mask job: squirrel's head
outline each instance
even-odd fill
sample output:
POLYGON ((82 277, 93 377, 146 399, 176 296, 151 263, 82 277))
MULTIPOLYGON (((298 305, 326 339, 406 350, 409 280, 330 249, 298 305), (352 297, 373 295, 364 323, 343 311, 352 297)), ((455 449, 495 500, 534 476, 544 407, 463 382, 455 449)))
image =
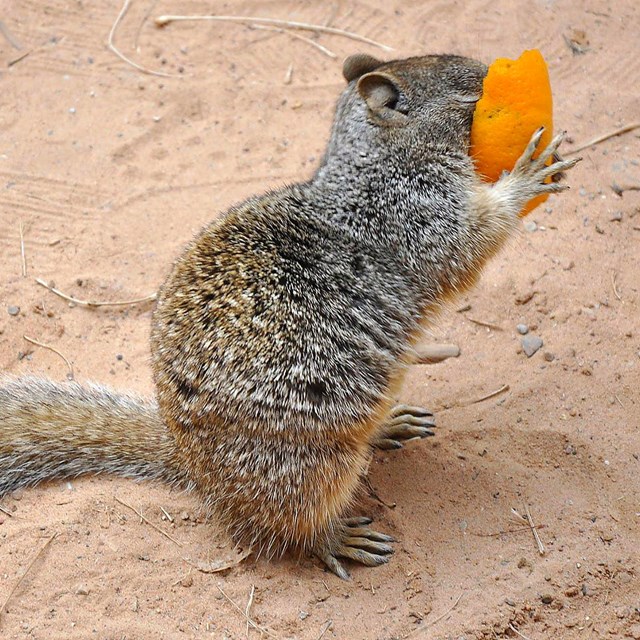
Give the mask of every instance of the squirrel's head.
POLYGON ((364 54, 357 54, 346 59, 343 68, 343 75, 349 84, 357 93, 354 97, 365 104, 368 122, 391 144, 395 141, 405 147, 430 142, 439 146, 446 145, 458 150, 467 151, 471 126, 476 102, 481 97, 483 80, 487 72, 487 66, 477 61, 456 55, 435 55, 385 62, 364 54))

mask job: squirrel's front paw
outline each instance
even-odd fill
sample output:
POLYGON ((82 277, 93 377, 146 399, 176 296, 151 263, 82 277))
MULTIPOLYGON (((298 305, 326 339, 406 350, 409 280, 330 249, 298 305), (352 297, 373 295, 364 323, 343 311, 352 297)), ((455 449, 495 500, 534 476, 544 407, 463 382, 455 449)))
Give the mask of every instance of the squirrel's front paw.
POLYGON ((319 544, 314 550, 315 555, 334 573, 339 577, 345 580, 350 579, 350 575, 338 558, 345 558, 372 567, 387 563, 389 554, 393 553, 393 549, 388 543, 395 541, 392 537, 372 530, 367 525, 371 524, 372 520, 366 517, 345 518, 338 527, 336 539, 332 541, 319 544))
POLYGON ((510 173, 502 177, 500 181, 508 182, 511 188, 515 188, 518 192, 518 196, 525 203, 539 195, 547 193, 555 193, 563 191, 570 187, 559 182, 563 172, 575 166, 582 158, 573 158, 569 160, 563 160, 556 153, 565 136, 563 132, 554 137, 548 146, 534 160, 533 156, 538 146, 545 127, 540 127, 532 136, 525 150, 510 173), (551 164, 547 164, 550 158, 554 160, 551 164))

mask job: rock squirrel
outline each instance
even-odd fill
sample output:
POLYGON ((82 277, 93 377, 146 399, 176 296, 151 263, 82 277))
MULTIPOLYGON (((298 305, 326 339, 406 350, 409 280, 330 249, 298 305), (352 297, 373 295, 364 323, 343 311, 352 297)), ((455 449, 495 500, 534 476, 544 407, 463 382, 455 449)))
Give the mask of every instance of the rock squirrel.
POLYGON ((104 472, 192 485, 234 539, 272 555, 293 547, 314 553, 339 577, 349 577, 341 558, 372 566, 387 562, 393 538, 369 529, 370 519, 346 517, 374 447, 395 448, 407 439, 431 435, 434 424, 429 411, 393 405, 424 329, 447 299, 473 285, 482 267, 519 225, 518 211, 534 196, 567 188, 554 179, 578 161, 553 158, 563 136, 557 136, 536 160, 531 159, 542 133, 537 131, 513 171, 491 185, 479 180, 469 154, 470 126, 487 68, 482 63, 455 55, 435 55, 385 62, 361 54, 346 59, 343 72, 347 85, 338 102, 331 136, 323 159, 311 180, 249 198, 206 226, 187 247, 160 290, 152 324, 151 354, 158 401, 117 394, 103 387, 59 384, 34 377, 6 380, 0 388, 0 494, 44 480, 104 472))

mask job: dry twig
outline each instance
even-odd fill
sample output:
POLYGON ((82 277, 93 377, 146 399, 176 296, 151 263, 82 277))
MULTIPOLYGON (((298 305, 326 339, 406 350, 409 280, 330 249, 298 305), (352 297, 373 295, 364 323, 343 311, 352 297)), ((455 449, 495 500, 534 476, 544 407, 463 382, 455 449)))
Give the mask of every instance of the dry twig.
POLYGON ((246 614, 238 604, 229 597, 221 587, 217 585, 218 589, 223 596, 246 620, 249 625, 258 631, 270 637, 275 638, 276 636, 264 628, 259 625, 246 615, 246 614))
POLYGON ((619 301, 623 301, 616 285, 616 273, 617 272, 613 271, 611 277, 611 279, 613 291, 616 297, 619 301))
POLYGON ((0 608, 0 623, 1 623, 3 614, 6 612, 6 608, 11 598, 22 583, 32 568, 35 563, 40 557, 52 541, 57 537, 58 533, 54 533, 44 544, 36 554, 31 561, 22 575, 11 589, 0 608))
POLYGON ((330 619, 326 621, 326 622, 323 626, 317 640, 322 640, 322 639, 331 627, 334 621, 330 619))
POLYGON ((611 138, 634 130, 640 128, 640 121, 629 125, 626 125, 606 134, 597 137, 588 142, 583 144, 564 153, 565 157, 574 154, 605 141, 611 138))
POLYGON ((473 400, 467 402, 465 406, 468 406, 474 404, 479 403, 492 398, 504 392, 509 391, 510 387, 507 383, 500 387, 500 388, 477 399, 473 400))
POLYGON ((511 511, 518 521, 527 524, 533 535, 537 545, 540 555, 545 555, 546 550, 541 540, 537 530, 539 528, 534 523, 528 506, 524 504, 524 511, 525 515, 520 514, 516 509, 512 508, 511 511))
POLYGON ((5 508, 0 505, 0 511, 4 513, 10 517, 13 517, 13 515, 9 510, 5 508))
POLYGON ((247 619, 246 626, 246 635, 247 639, 249 638, 250 628, 249 620, 250 618, 250 610, 253 603, 254 596, 255 590, 255 586, 252 584, 250 593, 247 604, 245 610, 245 615, 247 619))
POLYGON ((113 42, 116 29, 126 13, 129 7, 131 0, 125 0, 123 5, 109 33, 107 44, 110 50, 121 59, 138 70, 147 74, 161 77, 182 78, 183 76, 175 74, 170 74, 165 72, 152 70, 137 63, 129 58, 118 49, 113 42))
POLYGON ((524 640, 530 640, 529 638, 516 629, 513 625, 514 624, 509 623, 508 627, 518 636, 524 640))
POLYGON ((266 30, 287 35, 292 38, 300 40, 318 49, 322 53, 327 56, 334 59, 337 58, 337 54, 310 38, 301 35, 293 31, 284 28, 257 24, 249 24, 250 28, 258 30, 266 30))
POLYGON ((92 307, 111 306, 123 306, 132 305, 154 300, 156 299, 157 295, 156 293, 151 294, 141 298, 123 301, 88 301, 79 299, 68 295, 50 285, 40 278, 35 278, 36 283, 42 286, 61 298, 80 306, 92 307))
POLYGON ((545 555, 545 548, 541 540, 536 527, 534 523, 528 506, 526 506, 526 517, 532 532, 537 545, 538 549, 540 555, 545 555))
POLYGON ((38 341, 26 335, 23 335, 23 339, 28 342, 35 345, 40 347, 51 351, 55 353, 63 359, 67 365, 69 370, 67 377, 72 380, 74 378, 74 374, 73 367, 70 361, 57 349, 51 346, 44 343, 38 341))
POLYGON ((288 85, 291 84, 293 73, 293 63, 290 63, 286 72, 284 80, 284 84, 288 85))
POLYGON ((164 507, 160 506, 160 508, 163 513, 167 519, 168 520, 172 523, 174 522, 174 518, 173 517, 164 507))
POLYGON ((183 548, 183 544, 179 541, 171 536, 166 532, 162 529, 146 518, 141 512, 137 510, 132 506, 122 500, 116 496, 114 496, 114 500, 124 506, 128 508, 138 515, 141 519, 144 522, 153 528, 161 534, 179 546, 183 548))
MULTIPOLYGON (((504 535, 518 533, 532 530, 528 526, 516 529, 509 529, 500 531, 493 533, 484 533, 468 532, 472 535, 478 537, 498 537, 504 535)), ((543 524, 541 525, 536 525, 536 529, 542 529, 548 526, 543 524)))
POLYGON ((28 51, 11 60, 7 63, 7 67, 11 67, 20 62, 26 58, 30 55, 31 55, 32 51, 28 51))
POLYGON ((54 41, 50 40, 44 44, 27 51, 26 52, 11 60, 7 63, 7 67, 11 67, 16 64, 20 62, 29 56, 53 45, 58 45, 65 40, 66 36, 64 36, 54 41))
POLYGON ((359 34, 332 27, 308 23, 260 17, 215 15, 163 15, 156 18, 155 22, 158 27, 163 27, 172 22, 183 21, 209 21, 232 22, 244 24, 251 23, 258 23, 276 26, 288 29, 294 29, 310 31, 318 33, 325 33, 340 36, 375 46, 387 51, 392 51, 393 48, 375 41, 359 34))
POLYGON ((496 324, 466 316, 467 320, 477 325, 491 329, 499 331, 503 331, 502 327, 496 324))
POLYGON ((411 637, 416 636, 421 634, 429 628, 433 626, 449 615, 457 606, 466 592, 463 590, 458 597, 451 607, 445 611, 445 612, 435 619, 419 627, 409 634, 407 637, 411 637))
POLYGON ((394 502, 390 503, 385 502, 379 495, 373 486, 369 477, 365 475, 363 481, 368 491, 370 496, 375 499, 378 503, 389 509, 393 509, 398 505, 394 502))

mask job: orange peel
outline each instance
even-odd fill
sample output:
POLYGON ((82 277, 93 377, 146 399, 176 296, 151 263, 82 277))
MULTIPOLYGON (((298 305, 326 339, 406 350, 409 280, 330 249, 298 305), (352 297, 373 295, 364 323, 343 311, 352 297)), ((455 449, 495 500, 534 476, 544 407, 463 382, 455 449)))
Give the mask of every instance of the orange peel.
MULTIPOLYGON (((534 158, 551 142, 553 128, 552 97, 547 65, 539 50, 526 50, 518 59, 498 58, 490 65, 483 83, 483 93, 476 106, 471 131, 470 153, 477 171, 486 182, 496 182, 504 171, 511 171, 526 147, 533 133, 543 125, 545 129, 534 158)), ((519 215, 525 216, 549 197, 547 193, 530 200, 519 215)))

